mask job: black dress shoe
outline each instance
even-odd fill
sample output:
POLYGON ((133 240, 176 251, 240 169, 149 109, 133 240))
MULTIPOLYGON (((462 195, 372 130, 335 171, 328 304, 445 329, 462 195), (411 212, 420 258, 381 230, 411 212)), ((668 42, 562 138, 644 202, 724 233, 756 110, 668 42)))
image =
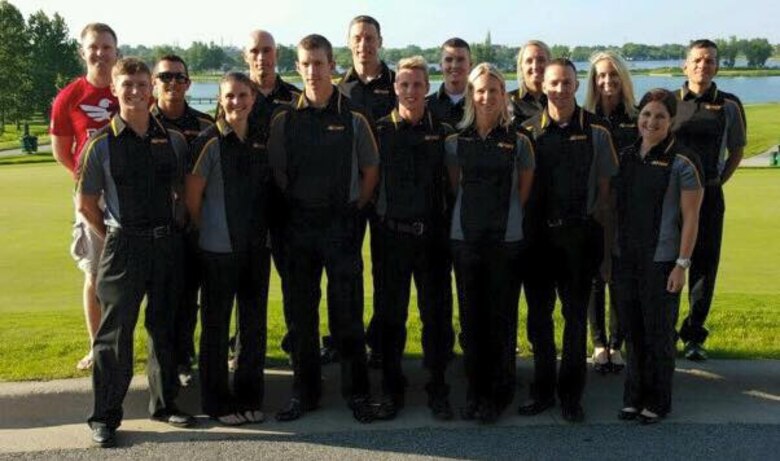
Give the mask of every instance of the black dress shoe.
POLYGON ((556 399, 552 398, 547 400, 539 400, 533 399, 526 402, 520 405, 518 409, 518 413, 523 416, 533 416, 541 413, 555 406, 555 400, 556 399))
POLYGON ((305 412, 314 410, 317 405, 304 406, 302 402, 297 398, 291 398, 283 408, 276 413, 275 419, 280 422, 287 422, 296 420, 302 417, 305 412))
POLYGON ((348 398, 348 407, 353 413, 353 417, 359 422, 365 424, 370 423, 378 419, 380 405, 373 403, 368 395, 356 395, 348 398))
POLYGON ((483 402, 479 407, 477 416, 480 423, 485 424, 494 424, 498 419, 499 413, 497 409, 495 404, 487 402, 483 402))
POLYGON ((177 409, 167 409, 157 413, 151 417, 154 420, 166 423, 174 427, 184 428, 193 426, 196 421, 194 417, 177 409))
POLYGON ((404 405, 404 401, 403 397, 385 395, 380 401, 376 410, 376 420, 390 420, 395 419, 401 409, 404 405))
POLYGON ((467 421, 471 421, 477 419, 479 415, 479 408, 478 404, 474 401, 468 401, 465 406, 460 409, 460 413, 461 419, 467 421))
POLYGON ((584 411, 580 404, 567 404, 561 406, 561 414, 562 418, 568 422, 572 423, 576 423, 583 422, 585 418, 584 411))
POLYGON ((453 411, 447 395, 435 395, 429 397, 428 405, 435 420, 448 421, 453 418, 453 411))
POLYGON ((618 414, 618 419, 626 421, 637 420, 638 412, 635 408, 631 407, 627 407, 620 410, 618 414))
POLYGON ((103 426, 92 428, 92 434, 91 438, 94 445, 103 448, 110 448, 116 446, 116 433, 115 429, 110 428, 103 426))

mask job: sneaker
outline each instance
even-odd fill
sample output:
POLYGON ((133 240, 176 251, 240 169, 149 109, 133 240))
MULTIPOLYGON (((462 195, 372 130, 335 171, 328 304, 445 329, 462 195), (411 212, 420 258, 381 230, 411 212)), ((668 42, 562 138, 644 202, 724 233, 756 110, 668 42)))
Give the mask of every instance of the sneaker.
POLYGON ((610 349, 609 354, 609 358, 611 372, 618 373, 625 367, 625 362, 622 356, 620 349, 610 349))
POLYGON ((592 357, 592 362, 594 370, 601 373, 604 373, 608 371, 610 360, 610 355, 608 351, 605 347, 595 347, 592 357))
POLYGON ((706 351, 701 344, 693 341, 690 341, 686 343, 684 350, 684 354, 685 358, 691 361, 699 362, 707 360, 708 356, 706 351))

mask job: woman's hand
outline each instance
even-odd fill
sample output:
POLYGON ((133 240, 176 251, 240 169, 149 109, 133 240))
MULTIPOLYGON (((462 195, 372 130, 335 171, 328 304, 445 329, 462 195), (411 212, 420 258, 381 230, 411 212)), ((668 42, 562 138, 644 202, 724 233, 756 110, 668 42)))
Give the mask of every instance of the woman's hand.
POLYGON ((673 293, 677 293, 681 291, 685 284, 686 272, 681 266, 675 265, 668 278, 666 288, 668 292, 673 293))

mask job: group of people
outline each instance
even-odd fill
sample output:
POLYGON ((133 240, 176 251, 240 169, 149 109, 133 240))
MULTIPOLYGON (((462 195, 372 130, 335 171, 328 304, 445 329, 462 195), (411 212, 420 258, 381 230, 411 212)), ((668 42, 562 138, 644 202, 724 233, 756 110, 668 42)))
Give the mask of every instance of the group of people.
POLYGON ((382 42, 380 24, 371 16, 357 16, 348 27, 354 66, 335 84, 332 44, 322 35, 307 35, 297 45, 297 70, 303 81, 303 90, 283 81, 275 71, 276 45, 268 31, 252 31, 243 52, 250 73, 230 72, 220 80, 216 119, 188 107, 185 97, 190 81, 186 63, 176 55, 163 56, 152 69, 136 58, 118 58, 116 33, 106 24, 92 23, 81 32, 81 51, 88 73, 64 89, 54 101, 51 127, 54 155, 77 180, 73 254, 85 274, 84 303, 92 350, 77 366, 93 369, 94 407, 89 423, 95 445, 114 446, 133 366, 133 330, 145 295, 149 353, 150 415, 180 428, 195 422, 175 405, 179 385, 187 385, 197 356, 203 412, 225 426, 262 422, 268 287, 272 259, 281 278, 286 335, 282 345, 293 367, 292 394, 275 416, 278 421, 292 421, 319 407, 323 358, 340 362, 342 396, 358 422, 393 419, 403 407, 408 383, 402 369, 411 281, 417 289, 429 409, 437 420, 454 418, 446 376, 457 338, 462 348, 467 387, 461 419, 495 422, 515 397, 519 296, 523 286, 528 306, 527 333, 535 361, 529 399, 519 406, 520 415, 536 415, 560 403, 562 418, 573 423, 584 420, 582 400, 587 368, 587 322, 590 317, 594 368, 618 371, 625 365, 620 350, 626 341, 626 385, 619 417, 653 424, 670 412, 680 294, 690 267, 691 311, 679 330, 687 359, 706 360, 704 322, 712 299, 723 225, 723 186, 738 165, 745 142, 745 119, 739 99, 716 88, 717 46, 706 39, 692 42, 683 68, 688 80, 680 91, 650 90, 636 104, 629 72, 619 55, 604 51, 592 57, 584 107, 576 104, 577 70, 569 59, 553 58, 544 42, 528 41, 518 54, 519 89, 508 93, 502 72, 489 63, 472 64, 469 44, 455 37, 441 45, 442 86, 430 95, 429 64, 419 55, 402 59, 393 70, 378 57, 382 42), (365 329, 362 243, 370 226, 374 315, 365 329), (327 274, 327 317, 330 334, 320 351, 319 307, 323 269, 327 274), (565 320, 561 361, 558 367, 552 317, 557 296, 565 320), (381 398, 370 396, 369 363, 382 369, 381 398), (454 269, 461 331, 454 334, 451 274, 454 269), (198 354, 192 341, 199 307, 202 329, 198 354), (609 335, 605 327, 605 286, 610 287, 609 335), (231 341, 235 350, 233 383, 228 368, 231 341), (229 337, 235 302, 237 333, 229 337))

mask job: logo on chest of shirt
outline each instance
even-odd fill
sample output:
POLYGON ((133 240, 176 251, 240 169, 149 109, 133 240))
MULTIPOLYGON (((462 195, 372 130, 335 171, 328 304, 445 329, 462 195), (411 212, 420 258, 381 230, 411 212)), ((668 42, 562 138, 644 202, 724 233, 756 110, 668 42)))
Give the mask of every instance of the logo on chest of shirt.
POLYGON ((658 160, 655 160, 650 162, 650 165, 655 166, 663 167, 667 167, 669 164, 669 162, 666 162, 658 160))
POLYGON ((723 106, 722 105, 710 104, 704 104, 703 107, 707 110, 717 111, 721 110, 723 106))
POLYGON ((512 144, 503 142, 498 142, 497 145, 500 148, 504 149, 508 149, 510 150, 515 148, 516 147, 512 144))
POLYGON ((152 138, 150 142, 152 143, 150 144, 166 144, 168 143, 168 139, 166 138, 152 138))
POLYGON ((345 130, 346 127, 344 125, 340 125, 335 124, 331 125, 328 125, 326 129, 328 130, 326 131, 341 131, 345 130))
POLYGON ((569 141, 578 141, 587 140, 587 136, 585 135, 571 135, 569 139, 569 141))
POLYGON ((90 119, 96 122, 108 121, 113 114, 109 109, 111 102, 108 98, 104 98, 99 101, 97 105, 82 104, 78 106, 90 119))
POLYGON ((388 95, 391 92, 387 89, 374 89, 374 94, 388 95))
POLYGON ((442 138, 438 135, 425 135, 424 140, 427 141, 436 141, 441 139, 442 138))

